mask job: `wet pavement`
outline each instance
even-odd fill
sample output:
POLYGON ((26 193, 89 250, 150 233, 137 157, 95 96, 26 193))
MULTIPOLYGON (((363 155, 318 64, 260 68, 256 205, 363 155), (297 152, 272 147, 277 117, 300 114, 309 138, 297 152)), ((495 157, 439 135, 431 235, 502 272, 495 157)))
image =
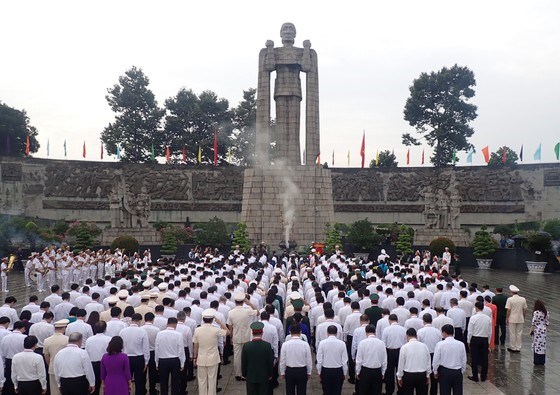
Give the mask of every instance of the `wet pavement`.
MULTIPOLYGON (((487 283, 492 289, 497 285, 502 285, 505 289, 512 283, 521 289, 520 295, 526 297, 529 309, 523 336, 523 345, 521 353, 509 353, 505 347, 500 347, 490 354, 488 381, 484 383, 474 383, 466 379, 471 373, 469 365, 464 376, 464 393, 468 395, 496 395, 500 394, 513 395, 531 395, 560 394, 560 351, 557 347, 560 343, 560 304, 557 299, 560 295, 560 274, 534 274, 497 270, 481 270, 468 268, 463 271, 463 276, 469 283, 476 282, 480 288, 487 283), (542 299, 550 313, 550 323, 548 334, 547 360, 545 366, 534 366, 529 332, 533 303, 536 298, 542 299)), ((34 288, 25 287, 22 273, 11 273, 9 284, 9 295, 17 297, 17 310, 26 304, 30 295, 37 294, 41 300, 49 293, 38 294, 34 288)), ((245 394, 245 383, 236 381, 232 372, 232 364, 222 367, 220 386, 227 395, 238 395, 245 394)), ((308 394, 322 394, 321 387, 314 367, 314 374, 308 386, 308 394)), ((345 382, 343 395, 352 395, 353 385, 345 382)), ((196 379, 187 385, 191 394, 197 393, 196 379)), ((280 386, 273 392, 277 394, 285 393, 283 380, 280 380, 280 386)), ((506 347, 509 342, 506 337, 506 347)))

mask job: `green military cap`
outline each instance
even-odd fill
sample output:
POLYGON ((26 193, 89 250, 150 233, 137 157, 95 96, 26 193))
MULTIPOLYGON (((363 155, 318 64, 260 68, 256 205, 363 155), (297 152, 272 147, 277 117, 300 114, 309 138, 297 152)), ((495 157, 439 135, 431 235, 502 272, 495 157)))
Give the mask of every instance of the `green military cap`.
POLYGON ((304 304, 303 300, 301 299, 294 299, 296 300, 292 300, 291 302, 294 308, 302 308, 304 304))
POLYGON ((375 293, 374 293, 370 295, 370 300, 377 300, 379 299, 379 295, 375 293))
POLYGON ((250 329, 254 331, 262 331, 264 327, 264 324, 262 322, 258 321, 257 322, 253 322, 250 326, 250 329))

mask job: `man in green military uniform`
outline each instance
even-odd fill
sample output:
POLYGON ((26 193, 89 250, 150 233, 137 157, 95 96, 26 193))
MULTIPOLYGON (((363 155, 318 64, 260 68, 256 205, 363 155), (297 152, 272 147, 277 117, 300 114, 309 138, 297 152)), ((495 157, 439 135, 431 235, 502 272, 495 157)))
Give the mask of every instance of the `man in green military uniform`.
POLYGON ((507 311, 505 307, 508 298, 503 292, 503 288, 500 286, 496 288, 496 295, 492 298, 492 302, 497 308, 497 318, 496 325, 494 333, 495 339, 491 339, 491 341, 494 341, 496 346, 500 345, 505 345, 506 331, 506 319, 507 311))
POLYGON ((268 395, 271 393, 270 386, 270 380, 273 374, 274 362, 274 355, 273 350, 270 344, 262 339, 264 324, 261 322, 255 322, 250 325, 253 337, 252 341, 245 343, 242 350, 241 363, 242 361, 242 376, 246 379, 247 395, 268 395))
POLYGON ((372 306, 366 309, 364 312, 369 318, 369 323, 375 326, 376 325, 378 320, 382 318, 382 314, 381 313, 382 309, 378 306, 378 302, 379 298, 378 294, 374 293, 370 294, 370 298, 372 306))

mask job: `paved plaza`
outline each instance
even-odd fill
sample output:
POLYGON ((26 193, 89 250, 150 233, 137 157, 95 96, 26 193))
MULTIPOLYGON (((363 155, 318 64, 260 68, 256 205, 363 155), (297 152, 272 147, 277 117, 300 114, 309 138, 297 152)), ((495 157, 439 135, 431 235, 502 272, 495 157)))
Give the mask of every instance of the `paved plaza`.
MULTIPOLYGON (((496 395, 500 394, 513 395, 527 395, 560 394, 560 351, 557 347, 560 343, 560 305, 557 300, 560 293, 560 276, 555 274, 528 274, 520 272, 490 270, 486 271, 468 268, 463 271, 463 276, 469 283, 477 282, 479 287, 488 283, 493 289, 495 285, 503 285, 505 289, 511 284, 517 285, 521 290, 520 295, 526 297, 529 308, 529 316, 532 315, 533 301, 538 298, 542 299, 551 316, 548 334, 547 360, 545 366, 533 366, 533 354, 530 348, 529 322, 524 326, 523 348, 520 354, 509 353, 505 347, 497 348, 490 356, 488 381, 484 383, 473 383, 465 378, 472 373, 469 366, 465 375, 464 386, 466 395, 496 395)), ((35 290, 25 287, 22 273, 11 273, 8 294, 16 297, 18 311, 27 301, 29 295, 36 294, 35 290)), ((245 394, 245 384, 235 380, 232 373, 232 364, 221 368, 223 377, 219 383, 226 395, 238 395, 245 394)), ((320 384, 314 368, 314 375, 308 387, 308 393, 321 394, 320 384)), ((351 395, 354 387, 345 382, 343 395, 351 395)), ((188 388, 191 394, 196 394, 196 380, 189 383, 188 388)), ((284 393, 283 381, 281 386, 274 391, 275 395, 284 393)), ((40 300, 48 294, 41 293, 40 300)))

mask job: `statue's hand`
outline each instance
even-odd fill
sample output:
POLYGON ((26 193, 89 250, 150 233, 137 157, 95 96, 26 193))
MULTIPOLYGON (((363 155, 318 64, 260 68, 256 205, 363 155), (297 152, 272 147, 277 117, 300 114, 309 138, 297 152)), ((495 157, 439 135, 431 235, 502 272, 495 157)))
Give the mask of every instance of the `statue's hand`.
POLYGON ((311 44, 310 40, 304 40, 303 43, 303 47, 306 49, 310 49, 311 45, 311 44))
POLYGON ((265 44, 266 47, 269 48, 273 48, 274 46, 274 42, 271 40, 267 40, 265 44))

